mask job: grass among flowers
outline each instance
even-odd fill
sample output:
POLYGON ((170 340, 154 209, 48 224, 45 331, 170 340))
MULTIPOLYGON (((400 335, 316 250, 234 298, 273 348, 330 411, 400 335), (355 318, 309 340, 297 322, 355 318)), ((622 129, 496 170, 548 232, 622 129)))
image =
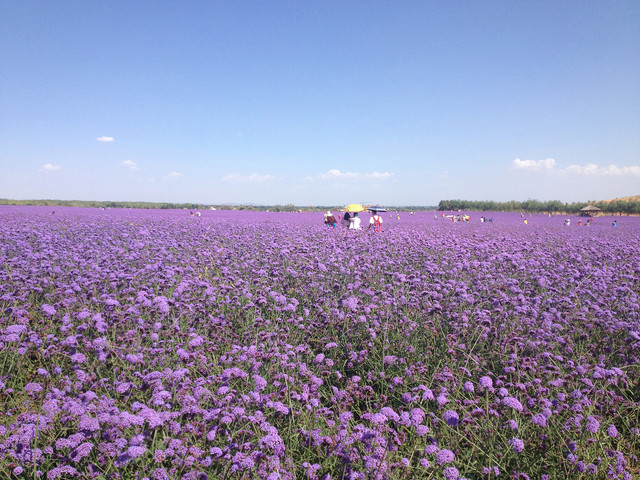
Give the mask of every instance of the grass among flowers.
POLYGON ((608 219, 598 218, 591 227, 564 227, 562 217, 531 216, 526 226, 518 214, 492 214, 493 222, 450 223, 429 213, 386 217, 383 233, 325 228, 320 214, 209 212, 195 218, 182 211, 61 209, 0 206, 0 478, 193 479, 480 479, 637 478, 640 473, 640 218, 621 218, 614 229, 608 219))

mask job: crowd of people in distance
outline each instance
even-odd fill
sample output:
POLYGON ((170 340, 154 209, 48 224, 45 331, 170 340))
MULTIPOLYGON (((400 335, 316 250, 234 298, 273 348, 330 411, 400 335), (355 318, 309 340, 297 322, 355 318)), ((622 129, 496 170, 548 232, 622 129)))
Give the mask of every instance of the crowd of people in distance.
MULTIPOLYGON (((326 226, 336 228, 340 223, 350 230, 362 230, 361 219, 358 212, 344 212, 340 221, 328 210, 324 215, 324 223, 326 226)), ((444 212, 439 215, 434 213, 434 220, 440 219, 455 222, 471 222, 471 216, 462 213, 456 215, 450 214, 445 214, 444 212)), ((369 221, 368 230, 382 231, 382 225, 383 221, 380 212, 372 211, 369 221)), ((590 226, 594 223, 594 218, 590 217, 583 221, 582 219, 578 219, 577 226, 590 226)), ((492 223, 494 218, 488 218, 484 216, 480 216, 478 220, 482 223, 492 223)), ((571 227, 571 219, 567 217, 564 221, 564 226, 571 227)), ((529 223, 527 218, 522 214, 523 222, 526 226, 529 223)), ((617 228, 617 220, 612 221, 612 227, 617 228)), ((389 217, 393 219, 393 214, 389 212, 389 217)), ((397 212, 397 219, 400 220, 400 216, 397 212)), ((409 215, 413 215, 412 211, 409 215)))
MULTIPOLYGON (((455 222, 470 222, 471 218, 470 216, 462 213, 457 215, 453 214, 449 214, 447 215, 443 212, 442 211, 441 216, 442 220, 445 220, 455 222)), ((481 217, 481 222, 484 222, 483 218, 485 217, 481 217)), ((437 215, 434 215, 434 218, 437 219, 437 215)))
MULTIPOLYGON (((591 225, 594 221, 595 220, 591 217, 590 217, 583 223, 582 219, 578 219, 577 226, 581 227, 582 226, 591 226, 591 225)), ((570 218, 566 218, 564 222, 564 225, 568 227, 572 224, 570 218)))
MULTIPOLYGON (((352 214, 349 212, 345 212, 341 221, 345 227, 351 230, 362 230, 361 219, 357 211, 352 214)), ((368 230, 373 230, 378 232, 382 231, 383 219, 379 212, 373 211, 369 220, 368 230)), ((328 227, 336 228, 338 224, 338 221, 331 211, 327 211, 324 215, 324 224, 328 227)))

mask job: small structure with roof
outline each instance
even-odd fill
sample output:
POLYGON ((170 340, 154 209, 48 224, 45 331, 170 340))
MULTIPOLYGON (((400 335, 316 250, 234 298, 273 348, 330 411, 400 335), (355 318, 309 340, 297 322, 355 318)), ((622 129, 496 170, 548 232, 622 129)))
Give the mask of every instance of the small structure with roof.
POLYGON ((586 216, 591 217, 596 216, 600 211, 601 213, 601 209, 593 205, 588 205, 586 206, 580 210, 580 216, 586 216))

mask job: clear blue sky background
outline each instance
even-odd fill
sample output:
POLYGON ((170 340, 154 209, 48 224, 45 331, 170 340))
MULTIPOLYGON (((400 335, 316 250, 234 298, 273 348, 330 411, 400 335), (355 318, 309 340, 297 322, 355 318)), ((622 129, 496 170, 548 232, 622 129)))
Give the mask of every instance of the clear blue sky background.
POLYGON ((582 201, 640 194, 640 1, 627 1, 205 1, 6 1, 0 3, 0 197, 221 203, 226 202, 305 205, 373 202, 391 205, 435 205, 441 199, 545 200, 582 201))

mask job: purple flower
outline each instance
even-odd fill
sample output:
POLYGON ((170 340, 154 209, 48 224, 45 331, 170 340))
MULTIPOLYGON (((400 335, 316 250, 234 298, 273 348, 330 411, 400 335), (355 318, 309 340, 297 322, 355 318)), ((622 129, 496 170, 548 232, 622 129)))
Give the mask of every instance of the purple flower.
POLYGON ((491 389, 493 386, 493 382, 491 378, 487 376, 481 376, 479 380, 479 384, 482 388, 487 389, 491 389))
POLYGON ((608 435, 613 438, 617 438, 618 436, 618 431, 615 425, 611 424, 608 428, 607 431, 608 435))
POLYGON ((71 358, 72 362, 76 363, 81 364, 86 362, 86 357, 84 354, 80 353, 76 353, 72 355, 71 354, 71 358))
POLYGON ((435 398, 433 393, 431 389, 428 388, 421 385, 422 389, 423 387, 422 400, 434 400, 435 398))
POLYGON ((524 443, 521 439, 514 437, 509 442, 512 446, 514 451, 517 453, 523 452, 524 448, 524 443))
POLYGON ((41 392, 43 390, 42 386, 38 383, 27 383, 24 387, 25 391, 30 395, 34 395, 41 392))
POLYGON ((288 415, 289 413, 289 408, 282 403, 283 402, 275 401, 277 402, 268 401, 266 404, 267 407, 269 407, 273 408, 278 412, 284 415, 288 415))
POLYGON ((81 430, 87 430, 92 432, 100 430, 100 425, 99 421, 95 418, 90 417, 86 415, 82 415, 77 427, 81 430))
POLYGON ((68 438, 60 438, 56 441, 55 445, 56 449, 69 448, 74 448, 78 445, 86 438, 82 433, 71 434, 68 438))
POLYGON ((168 313, 169 311, 169 305, 168 300, 165 296, 154 297, 153 302, 161 313, 168 313))
POLYGON ((346 299, 342 301, 342 305, 346 307, 350 310, 352 311, 356 311, 358 307, 359 300, 355 297, 351 296, 346 299))
POLYGON ((265 389, 268 383, 267 382, 264 378, 257 374, 254 374, 252 377, 254 381, 255 385, 255 389, 259 392, 265 389))
POLYGON ((455 459, 455 455, 451 450, 445 449, 441 449, 436 455, 436 463, 439 465, 450 463, 454 461, 455 459))
POLYGON ((279 456, 285 453, 285 446, 281 438, 277 433, 273 433, 265 436, 260 439, 258 443, 261 448, 267 447, 277 455, 279 456))
POLYGON ((547 417, 541 413, 538 413, 532 417, 532 422, 536 425, 542 427, 546 427, 547 425, 547 417))
POLYGON ((382 424, 388 421, 388 417, 381 413, 376 413, 374 414, 367 414, 363 415, 363 418, 365 418, 375 424, 382 424))
POLYGON ((387 419, 397 422, 400 418, 398 415, 392 408, 388 407, 383 407, 380 411, 380 413, 384 415, 387 419))
POLYGON ((411 403, 414 399, 410 393, 406 392, 402 395, 401 399, 403 402, 403 403, 407 404, 407 405, 411 403))
POLYGON ((5 328, 5 334, 19 334, 26 333, 28 328, 24 325, 20 324, 14 324, 16 325, 11 325, 5 328))
POLYGON ((523 411, 523 406, 517 398, 507 396, 502 400, 503 404, 515 410, 520 412, 523 411))
POLYGON ((599 429, 600 425, 598 420, 594 417, 590 416, 586 418, 587 422, 586 428, 588 432, 592 433, 596 433, 599 429))
POLYGON ((56 309, 52 306, 47 304, 43 304, 41 307, 41 309, 46 315, 51 316, 56 314, 57 313, 56 309))
POLYGON ((57 467, 47 472, 47 479, 52 480, 64 475, 78 476, 79 474, 76 469, 70 466, 67 465, 63 466, 57 467))
POLYGON ((134 459, 144 455, 147 449, 143 446, 139 445, 137 446, 133 446, 129 447, 126 453, 130 458, 134 459))
POLYGON ((438 447, 432 444, 425 446, 425 455, 431 455, 439 451, 438 447))
POLYGON ((457 426, 459 422, 459 417, 457 413, 452 410, 448 410, 443 414, 443 418, 447 423, 448 424, 452 426, 457 426))
POLYGON ((423 423, 425 416, 425 415, 424 411, 420 408, 415 408, 410 411, 411 417, 411 421, 412 425, 417 426, 418 426, 423 423))
POLYGON ((86 442, 81 444, 73 450, 69 456, 73 461, 78 462, 84 458, 88 456, 93 448, 93 444, 89 442, 86 442))
POLYGON ((459 476, 459 471, 454 467, 447 467, 443 469, 443 474, 446 480, 458 480, 459 476))
POLYGON ((137 353, 139 354, 127 354, 125 358, 127 361, 133 364, 143 363, 143 359, 144 357, 142 353, 137 353))
POLYGON ((391 365, 395 364, 398 360, 398 357, 393 355, 388 355, 383 357, 383 364, 386 365, 391 365))
POLYGON ((353 413, 351 412, 344 412, 340 414, 338 418, 342 424, 346 424, 351 420, 353 419, 353 413))
POLYGON ((463 387, 465 391, 465 392, 472 393, 474 392, 475 388, 473 383, 469 381, 468 381, 464 383, 463 387))

